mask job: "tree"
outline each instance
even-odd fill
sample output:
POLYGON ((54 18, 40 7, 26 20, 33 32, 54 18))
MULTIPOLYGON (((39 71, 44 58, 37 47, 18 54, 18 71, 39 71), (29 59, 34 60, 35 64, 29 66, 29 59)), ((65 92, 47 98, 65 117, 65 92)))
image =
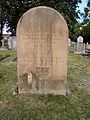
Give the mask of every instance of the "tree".
POLYGON ((85 13, 84 18, 84 22, 87 21, 85 22, 90 21, 90 0, 88 0, 87 7, 84 9, 85 13))
POLYGON ((76 19, 80 17, 78 15, 79 11, 76 12, 76 8, 78 7, 78 3, 81 3, 81 0, 64 0, 66 1, 62 0, 30 0, 32 1, 28 0, 6 0, 7 8, 6 6, 7 16, 7 27, 10 29, 7 29, 11 32, 15 32, 16 30, 16 26, 18 22, 18 21, 24 12, 26 12, 28 9, 39 6, 46 6, 51 7, 55 9, 61 13, 63 15, 67 22, 70 32, 70 37, 73 38, 75 23, 77 23, 77 20, 76 19))
POLYGON ((90 20, 88 23, 83 25, 82 28, 81 33, 82 37, 83 35, 84 41, 86 44, 88 42, 90 45, 90 20))
POLYGON ((5 11, 6 4, 5 0, 1 0, 0 3, 0 41, 2 39, 3 29, 6 19, 6 9, 5 11))
POLYGON ((82 27, 81 34, 84 38, 84 42, 86 43, 86 42, 90 43, 90 0, 88 0, 87 7, 83 10, 85 11, 83 23, 82 21, 82 27))
POLYGON ((86 42, 90 43, 90 12, 89 14, 90 10, 90 0, 88 0, 87 6, 84 10, 83 18, 84 18, 82 23, 79 24, 78 22, 75 26, 75 30, 74 28, 75 35, 74 39, 75 39, 79 36, 81 36, 79 35, 83 36, 84 40, 84 43, 88 43, 86 42))

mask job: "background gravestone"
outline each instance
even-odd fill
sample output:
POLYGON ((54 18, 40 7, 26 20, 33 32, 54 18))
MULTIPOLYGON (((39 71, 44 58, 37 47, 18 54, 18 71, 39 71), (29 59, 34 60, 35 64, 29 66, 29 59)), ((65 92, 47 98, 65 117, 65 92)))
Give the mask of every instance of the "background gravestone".
POLYGON ((79 43, 83 43, 83 37, 81 36, 80 35, 77 39, 78 44, 79 43))
POLYGON ((86 48, 86 49, 90 49, 90 43, 89 45, 87 41, 86 48))
POLYGON ((70 38, 68 38, 68 46, 71 46, 72 44, 72 42, 70 38))
POLYGON ((12 49, 15 50, 17 49, 17 45, 16 36, 13 36, 12 39, 12 49))
POLYGON ((83 42, 83 37, 81 36, 80 35, 77 39, 77 43, 75 43, 74 48, 74 53, 76 54, 85 53, 85 44, 83 42))
POLYGON ((67 25, 63 17, 55 10, 51 8, 47 7, 36 7, 26 12, 21 18, 18 23, 17 28, 17 41, 18 69, 18 89, 19 93, 46 94, 51 93, 55 94, 59 94, 66 95, 66 91, 67 71, 67 57, 68 37, 68 30, 67 25))
POLYGON ((9 49, 16 50, 17 49, 17 45, 16 36, 12 36, 14 37, 10 37, 8 40, 8 43, 9 49))
POLYGON ((10 36, 8 40, 8 48, 11 49, 12 49, 12 44, 11 40, 12 42, 12 37, 10 36))

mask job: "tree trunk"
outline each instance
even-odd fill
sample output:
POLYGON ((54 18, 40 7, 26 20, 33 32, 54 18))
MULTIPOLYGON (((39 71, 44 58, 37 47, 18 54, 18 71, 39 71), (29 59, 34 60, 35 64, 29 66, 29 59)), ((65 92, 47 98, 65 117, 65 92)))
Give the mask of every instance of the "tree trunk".
POLYGON ((2 40, 3 30, 3 23, 1 21, 0 28, 0 42, 2 40))

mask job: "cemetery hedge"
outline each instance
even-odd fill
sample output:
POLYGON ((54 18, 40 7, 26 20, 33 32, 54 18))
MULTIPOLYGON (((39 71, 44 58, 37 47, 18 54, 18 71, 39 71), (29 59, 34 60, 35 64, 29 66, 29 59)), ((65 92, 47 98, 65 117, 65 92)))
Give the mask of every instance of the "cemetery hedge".
POLYGON ((0 51, 0 54, 11 55, 0 62, 0 120, 52 120, 89 120, 90 118, 90 106, 89 102, 90 94, 90 90, 89 86, 90 86, 89 82, 90 78, 90 60, 79 55, 77 55, 73 54, 73 49, 74 48, 70 47, 70 52, 68 56, 68 74, 67 89, 71 91, 71 94, 65 96, 61 96, 57 95, 55 96, 50 94, 48 95, 28 95, 30 94, 24 95, 14 95, 12 94, 15 87, 17 83, 17 64, 16 62, 10 63, 10 61, 16 57, 16 51, 8 50, 10 51, 0 51))

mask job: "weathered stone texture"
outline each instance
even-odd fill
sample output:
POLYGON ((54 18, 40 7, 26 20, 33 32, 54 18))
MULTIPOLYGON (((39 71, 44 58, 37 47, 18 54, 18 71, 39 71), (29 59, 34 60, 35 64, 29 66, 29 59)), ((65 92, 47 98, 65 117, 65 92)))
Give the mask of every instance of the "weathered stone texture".
POLYGON ((9 49, 16 50, 17 49, 17 45, 16 36, 12 36, 14 37, 10 37, 8 40, 8 43, 9 49))
POLYGON ((78 44, 79 43, 83 43, 83 37, 81 36, 80 35, 77 39, 78 44))
POLYGON ((74 48, 74 53, 77 54, 85 53, 85 44, 83 43, 77 43, 79 42, 75 43, 74 48))
POLYGON ((66 91, 67 71, 67 57, 68 37, 68 29, 65 21, 63 17, 55 10, 51 8, 47 7, 36 7, 26 12, 21 18, 18 23, 17 28, 17 44, 18 64, 18 83, 19 93, 46 94, 51 93, 55 94, 59 94, 66 95, 66 91))

